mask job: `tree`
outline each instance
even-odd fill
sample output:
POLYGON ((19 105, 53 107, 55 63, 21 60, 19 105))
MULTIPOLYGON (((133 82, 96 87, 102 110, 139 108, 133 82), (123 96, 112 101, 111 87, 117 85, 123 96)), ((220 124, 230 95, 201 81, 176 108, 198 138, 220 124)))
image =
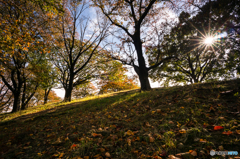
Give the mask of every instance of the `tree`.
MULTIPOLYGON (((65 94, 64 101, 71 101, 72 92, 73 88, 88 81, 92 77, 97 70, 98 72, 96 63, 98 62, 96 54, 102 50, 99 46, 106 36, 107 35, 108 23, 104 22, 92 23, 93 30, 91 32, 87 29, 90 25, 90 19, 83 16, 83 13, 89 5, 84 1, 80 2, 76 0, 71 1, 65 1, 63 4, 65 11, 63 15, 58 17, 58 30, 61 34, 61 38, 53 51, 52 55, 52 59, 54 64, 60 73, 60 75, 58 79, 65 90, 65 94), (96 57, 94 62, 91 58, 96 57), (78 25, 80 29, 78 33, 78 25)), ((100 54, 98 58, 101 56, 100 54)))
POLYGON ((86 96, 91 96, 95 95, 95 93, 97 89, 92 82, 88 82, 77 86, 73 89, 73 98, 77 99, 79 98, 88 97, 86 96))
MULTIPOLYGON (((160 2, 171 2, 168 0, 113 0, 109 1, 105 0, 93 0, 94 5, 98 7, 111 23, 113 25, 121 29, 124 33, 120 32, 119 36, 113 35, 117 37, 123 42, 118 52, 126 52, 125 56, 119 56, 113 53, 111 56, 115 59, 120 61, 124 64, 132 65, 137 74, 141 85, 141 90, 149 90, 151 89, 148 77, 148 71, 162 64, 166 61, 172 58, 171 56, 166 56, 161 59, 157 57, 154 64, 148 67, 145 60, 144 55, 143 43, 145 43, 148 41, 155 41, 156 38, 159 38, 159 36, 155 37, 153 36, 160 27, 164 27, 164 24, 159 24, 161 23, 160 18, 163 18, 166 13, 165 11, 169 11, 168 9, 164 10, 164 4, 160 4, 160 2), (129 45, 133 44, 134 48, 132 48, 126 51, 123 45, 129 45), (137 58, 137 63, 136 65, 135 56, 134 52, 136 52, 137 58), (133 51, 131 54, 129 51, 133 51)), ((163 32, 165 31, 161 28, 163 32)))
MULTIPOLYGON (((45 47, 47 40, 47 35, 50 40, 51 35, 47 34, 43 35, 50 28, 46 27, 49 22, 51 18, 51 13, 55 13, 49 8, 55 8, 59 3, 52 4, 57 1, 49 1, 47 0, 35 2, 37 1, 31 1, 19 0, 21 1, 12 0, 8 1, 2 0, 0 2, 0 37, 1 41, 0 46, 0 77, 3 82, 11 92, 13 96, 13 106, 12 112, 17 112, 20 108, 25 109, 25 105, 29 102, 30 98, 32 98, 34 91, 30 94, 26 95, 28 89, 27 85, 29 84, 32 79, 36 77, 33 73, 31 68, 38 69, 37 65, 33 66, 37 62, 34 62, 34 56, 39 54, 38 58, 41 62, 41 54, 46 53, 45 47)), ((34 88, 35 91, 38 85, 38 84, 34 88)))
MULTIPOLYGON (((180 19, 179 25, 172 29, 172 31, 170 35, 165 36, 165 41, 161 44, 167 46, 161 48, 166 48, 164 51, 174 50, 177 54, 174 60, 173 59, 170 63, 166 63, 160 67, 153 69, 150 73, 150 77, 155 80, 159 80, 165 78, 167 82, 172 81, 172 82, 195 83, 201 82, 210 79, 219 79, 222 75, 230 73, 225 69, 225 64, 226 60, 224 55, 226 55, 223 45, 213 45, 204 44, 203 37, 198 33, 199 29, 207 26, 200 26, 204 23, 201 21, 194 21, 197 20, 193 18, 187 22, 180 19), (194 27, 198 25, 198 28, 194 27), (189 25, 192 24, 193 26, 189 25)), ((149 60, 150 64, 153 58, 154 60, 155 55, 154 53, 150 53, 149 56, 149 60)), ((152 48, 151 52, 155 52, 152 48)))
POLYGON ((11 106, 12 102, 13 96, 11 92, 8 87, 4 84, 2 80, 0 78, 0 112, 4 111, 8 111, 10 106, 11 106))
POLYGON ((45 62, 46 62, 42 67, 43 72, 42 70, 40 74, 41 78, 40 76, 41 81, 40 86, 41 89, 44 90, 44 104, 47 104, 48 100, 48 97, 53 87, 56 87, 58 83, 57 79, 58 75, 58 72, 51 62, 49 58, 49 56, 51 55, 47 54, 47 58, 45 62))
MULTIPOLYGON (((228 40, 230 37, 223 37, 226 26, 231 19, 235 19, 230 14, 233 8, 229 8, 223 12, 223 8, 219 9, 219 6, 226 6, 226 1, 219 0, 211 3, 205 3, 202 7, 198 6, 200 10, 197 15, 191 17, 190 14, 183 12, 180 15, 179 20, 179 24, 173 28, 170 34, 165 36, 164 40, 162 44, 168 48, 162 51, 167 51, 171 49, 178 53, 175 59, 170 63, 166 64, 161 67, 152 70, 150 74, 153 79, 158 80, 166 77, 166 82, 172 81, 177 82, 192 83, 196 83, 211 80, 223 79, 223 78, 227 79, 233 77, 234 75, 230 67, 227 68, 228 62, 227 58, 228 56, 227 52, 232 49, 232 47, 228 40), (204 42, 207 38, 212 38, 213 42, 212 44, 207 44, 204 42), (214 23, 210 22, 214 21, 214 23)), ((149 62, 155 57, 153 53, 149 54, 149 62)))
MULTIPOLYGON (((40 87, 39 87, 33 97, 29 102, 28 106, 37 106, 42 104, 46 104, 45 101, 45 90, 40 87)), ((48 94, 48 97, 47 102, 58 102, 62 100, 61 98, 57 96, 55 92, 51 90, 48 94)))
POLYGON ((100 88, 99 94, 103 94, 104 93, 122 91, 120 90, 134 89, 138 88, 136 81, 135 83, 135 78, 130 78, 126 75, 125 74, 127 71, 127 69, 123 67, 122 63, 120 63, 117 61, 111 61, 107 63, 105 68, 108 68, 108 74, 101 76, 99 81, 98 84, 100 88))

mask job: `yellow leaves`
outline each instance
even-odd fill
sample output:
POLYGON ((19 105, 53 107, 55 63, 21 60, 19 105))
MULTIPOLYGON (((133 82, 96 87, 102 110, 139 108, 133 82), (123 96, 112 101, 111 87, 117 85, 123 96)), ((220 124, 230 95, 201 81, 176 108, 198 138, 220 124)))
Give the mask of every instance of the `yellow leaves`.
MULTIPOLYGON (((57 157, 62 158, 64 155, 64 153, 59 153, 57 154, 53 154, 54 157, 57 157)), ((40 154, 41 154, 41 153, 40 152, 40 154)))
POLYGON ((162 136, 161 135, 156 133, 155 135, 154 133, 154 137, 155 137, 160 140, 161 138, 162 140, 162 136))
POLYGON ((62 158, 64 155, 64 153, 60 153, 59 158, 62 158))
POLYGON ((125 136, 127 135, 130 136, 135 134, 131 131, 131 130, 127 130, 129 131, 125 132, 125 136))
POLYGON ((181 125, 178 121, 177 123, 177 127, 180 127, 181 125))
POLYGON ((139 153, 138 150, 134 150, 136 151, 133 151, 133 153, 138 154, 139 153))

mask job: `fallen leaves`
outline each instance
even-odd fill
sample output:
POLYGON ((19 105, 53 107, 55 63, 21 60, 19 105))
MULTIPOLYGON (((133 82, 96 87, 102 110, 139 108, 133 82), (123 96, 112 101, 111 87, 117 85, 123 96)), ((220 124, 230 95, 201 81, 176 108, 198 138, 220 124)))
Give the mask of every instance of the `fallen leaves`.
POLYGON ((183 134, 187 132, 186 131, 185 129, 181 129, 180 131, 179 129, 179 133, 183 134))
POLYGON ((149 142, 154 142, 155 140, 151 135, 149 138, 149 142))
POLYGON ((98 148, 100 149, 96 149, 99 150, 101 152, 105 152, 105 149, 103 148, 98 148))
MULTIPOLYGON (((92 158, 98 159, 111 158, 121 158, 121 156, 127 158, 139 158, 149 156, 155 159, 161 159, 160 155, 164 158, 175 159, 187 157, 194 158, 200 158, 208 154, 209 146, 211 143, 218 150, 224 150, 222 146, 219 146, 218 139, 223 137, 227 139, 240 135, 240 124, 238 120, 232 118, 226 113, 224 104, 220 107, 213 106, 210 108, 210 104, 199 104, 197 108, 190 107, 188 104, 180 105, 176 105, 172 102, 172 107, 168 109, 169 105, 165 106, 165 101, 151 105, 151 109, 142 104, 141 99, 137 107, 131 107, 131 102, 128 103, 128 109, 120 104, 119 111, 115 108, 110 115, 99 112, 93 112, 77 118, 73 114, 73 119, 69 118, 66 123, 59 118, 59 125, 63 125, 64 129, 57 124, 56 128, 50 124, 48 125, 44 135, 46 143, 56 150, 51 154, 56 154, 56 158, 67 158, 70 153, 74 155, 80 155, 75 159, 92 158), (77 139, 72 141, 71 136, 64 134, 65 132, 71 134, 76 134, 77 139), (61 141, 65 144, 55 145, 50 145, 55 141, 61 141), (69 152, 69 149, 79 151, 81 155, 69 152), (209 113, 208 110, 213 108, 216 109, 215 113, 209 113), (53 132, 58 132, 55 130, 62 130, 61 135, 53 132), (220 109, 223 113, 221 115, 217 114, 220 109), (211 118, 205 118, 206 113, 211 118), (171 135, 167 134, 170 130, 173 134, 171 135), (186 152, 179 155, 174 153, 186 152), (97 118, 94 113, 99 113, 97 118), (125 122, 130 120, 131 117, 131 122, 125 122), (159 153, 155 153, 158 149, 159 153), (209 136, 213 133, 213 136, 209 136), (65 145, 67 145, 65 150, 65 145)), ((40 130, 37 132, 31 129, 27 133, 28 138, 38 136, 40 130)), ((34 150, 36 156, 44 156, 42 149, 35 151, 34 147, 30 150, 34 150)), ((19 151, 29 150, 28 146, 25 142, 19 151)), ((11 139, 12 145, 15 145, 14 139, 11 139)), ((40 140, 40 147, 45 144, 40 140)), ((179 103, 183 101, 179 100, 179 103)))
POLYGON ((131 131, 131 130, 127 130, 129 131, 125 132, 125 136, 127 135, 130 136, 135 134, 131 131))
POLYGON ((194 150, 189 150, 189 153, 194 156, 197 156, 197 152, 194 150))
POLYGON ((222 132, 222 134, 229 135, 230 135, 234 132, 230 131, 226 131, 228 132, 222 132))
POLYGON ((236 130, 236 133, 240 135, 240 130, 236 130))
POLYGON ((128 145, 131 146, 131 139, 129 137, 127 140, 128 145))
POLYGON ((92 136, 95 137, 102 137, 102 134, 92 133, 92 136))
POLYGON ((105 155, 107 157, 111 157, 110 153, 108 152, 106 152, 105 155))
POLYGON ((174 124, 174 122, 173 121, 169 121, 169 124, 174 124))
POLYGON ((147 122, 145 123, 146 127, 150 127, 152 126, 148 123, 150 122, 147 122))
POLYGON ((225 128, 221 126, 214 126, 214 130, 221 130, 225 128))
POLYGON ((199 142, 203 142, 204 143, 208 141, 205 139, 200 139, 199 142))

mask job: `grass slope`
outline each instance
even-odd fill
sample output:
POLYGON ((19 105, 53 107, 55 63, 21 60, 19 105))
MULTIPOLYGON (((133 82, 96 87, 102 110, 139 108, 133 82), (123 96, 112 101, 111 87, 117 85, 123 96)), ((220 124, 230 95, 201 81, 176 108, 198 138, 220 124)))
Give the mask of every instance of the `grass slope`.
MULTIPOLYGON (((197 84, 186 86, 155 89, 148 92, 131 91, 105 95, 93 98, 83 99, 69 103, 50 104, 46 106, 41 106, 29 109, 21 113, 5 114, 0 114, 0 158, 66 158, 83 159, 94 158, 98 159, 105 158, 122 158, 126 159, 147 158, 212 158, 209 154, 210 150, 220 150, 237 151, 240 153, 240 89, 240 80, 201 84, 197 84), (219 129, 214 131, 214 127, 219 129)), ((217 155, 213 158, 224 158, 217 155)), ((228 156, 233 158, 236 156, 228 156)))

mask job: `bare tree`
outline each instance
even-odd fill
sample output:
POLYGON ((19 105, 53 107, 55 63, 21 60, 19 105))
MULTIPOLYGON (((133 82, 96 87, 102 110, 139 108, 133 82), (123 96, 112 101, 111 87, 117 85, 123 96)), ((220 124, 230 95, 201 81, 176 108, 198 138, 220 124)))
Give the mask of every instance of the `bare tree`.
POLYGON ((85 1, 69 0, 71 1, 65 1, 63 5, 65 9, 65 13, 58 18, 58 29, 61 35, 61 39, 59 39, 59 44, 55 48, 52 55, 52 59, 54 64, 57 68, 60 73, 58 79, 65 90, 65 96, 64 101, 71 101, 72 91, 75 86, 82 84, 89 80, 92 76, 97 70, 97 67, 93 67, 98 62, 92 60, 93 57, 97 57, 97 53, 99 53, 104 47, 104 45, 101 49, 100 45, 103 41, 107 35, 108 28, 108 24, 104 18, 98 19, 101 17, 97 17, 96 22, 83 14, 89 7, 89 4, 85 1))

